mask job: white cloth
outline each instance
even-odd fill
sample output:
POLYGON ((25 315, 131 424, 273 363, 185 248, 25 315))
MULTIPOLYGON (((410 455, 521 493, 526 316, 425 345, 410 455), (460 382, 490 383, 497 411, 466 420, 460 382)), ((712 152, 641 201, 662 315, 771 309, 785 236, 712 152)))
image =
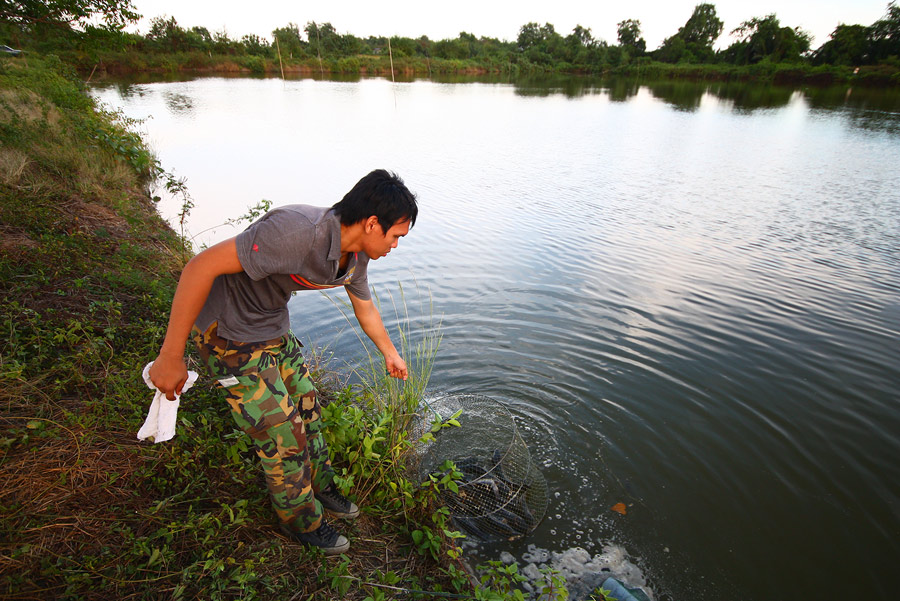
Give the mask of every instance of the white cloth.
MULTIPOLYGON (((155 443, 167 441, 174 437, 177 417, 177 411, 180 400, 180 395, 176 395, 175 401, 169 401, 163 392, 158 390, 149 378, 149 370, 153 362, 149 362, 144 368, 142 376, 149 388, 155 391, 147 417, 137 434, 138 440, 144 440, 152 436, 155 443)), ((188 390, 197 379, 198 375, 195 371, 188 371, 188 377, 182 389, 182 394, 188 390)))

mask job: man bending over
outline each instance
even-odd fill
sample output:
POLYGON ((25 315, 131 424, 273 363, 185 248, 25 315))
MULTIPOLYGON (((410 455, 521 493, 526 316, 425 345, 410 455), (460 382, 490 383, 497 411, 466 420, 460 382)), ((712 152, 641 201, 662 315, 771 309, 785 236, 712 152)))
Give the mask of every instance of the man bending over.
POLYGON ((349 549, 349 541, 325 521, 323 507, 337 517, 355 518, 360 510, 338 492, 323 435, 317 394, 304 363, 299 342, 291 332, 287 304, 294 291, 345 287, 361 328, 384 356, 387 373, 396 378, 407 379, 407 367, 391 340, 372 299, 367 280, 368 263, 387 255, 416 222, 417 200, 397 175, 378 169, 363 177, 342 200, 330 208, 291 204, 270 211, 238 235, 202 251, 186 264, 177 287, 164 343, 150 370, 151 381, 172 400, 188 379, 183 350, 189 333, 210 373, 216 378, 238 426, 253 439, 266 476, 269 494, 283 532, 294 540, 323 549, 328 554, 339 554, 349 549))

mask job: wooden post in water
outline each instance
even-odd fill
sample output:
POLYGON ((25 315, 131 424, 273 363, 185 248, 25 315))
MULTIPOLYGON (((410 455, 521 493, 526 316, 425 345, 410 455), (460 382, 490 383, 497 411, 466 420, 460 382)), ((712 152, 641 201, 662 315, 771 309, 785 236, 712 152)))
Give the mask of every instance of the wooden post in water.
POLYGON ((279 45, 277 34, 275 37, 277 53, 278 55, 281 74, 283 81, 285 80, 283 68, 282 58, 280 52, 280 43, 279 45))
POLYGON ((394 70, 392 58, 392 54, 390 38, 389 36, 388 41, 389 51, 390 65, 391 71, 392 83, 395 83, 394 74, 394 70))
POLYGON ((324 71, 322 63, 321 52, 321 46, 319 32, 317 23, 313 22, 313 24, 316 30, 317 42, 317 52, 318 60, 320 67, 320 76, 324 79, 324 71))

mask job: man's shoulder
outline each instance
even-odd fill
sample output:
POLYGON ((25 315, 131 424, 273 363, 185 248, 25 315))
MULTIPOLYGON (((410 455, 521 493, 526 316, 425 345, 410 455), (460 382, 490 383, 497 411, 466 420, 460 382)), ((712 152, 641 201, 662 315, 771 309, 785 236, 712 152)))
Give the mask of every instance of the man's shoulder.
POLYGON ((319 224, 329 218, 330 207, 324 207, 301 204, 289 204, 273 208, 266 216, 270 218, 278 218, 291 219, 312 224, 319 224))

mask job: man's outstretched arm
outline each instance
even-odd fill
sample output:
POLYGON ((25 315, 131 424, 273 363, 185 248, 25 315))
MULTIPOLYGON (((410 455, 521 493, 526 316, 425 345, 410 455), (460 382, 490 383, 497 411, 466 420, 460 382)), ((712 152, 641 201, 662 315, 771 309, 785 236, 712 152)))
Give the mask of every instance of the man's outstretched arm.
POLYGON ((173 301, 166 336, 159 354, 149 372, 150 379, 159 390, 165 393, 169 400, 174 400, 175 394, 179 394, 187 378, 187 370, 184 360, 184 348, 192 327, 208 296, 215 278, 222 274, 237 273, 243 270, 237 255, 235 239, 231 238, 206 249, 192 258, 182 271, 173 301))
POLYGON ((401 358, 384 326, 379 312, 373 301, 360 299, 348 292, 355 315, 362 329, 373 342, 384 357, 386 370, 390 376, 404 380, 408 379, 408 370, 405 361, 401 358))

